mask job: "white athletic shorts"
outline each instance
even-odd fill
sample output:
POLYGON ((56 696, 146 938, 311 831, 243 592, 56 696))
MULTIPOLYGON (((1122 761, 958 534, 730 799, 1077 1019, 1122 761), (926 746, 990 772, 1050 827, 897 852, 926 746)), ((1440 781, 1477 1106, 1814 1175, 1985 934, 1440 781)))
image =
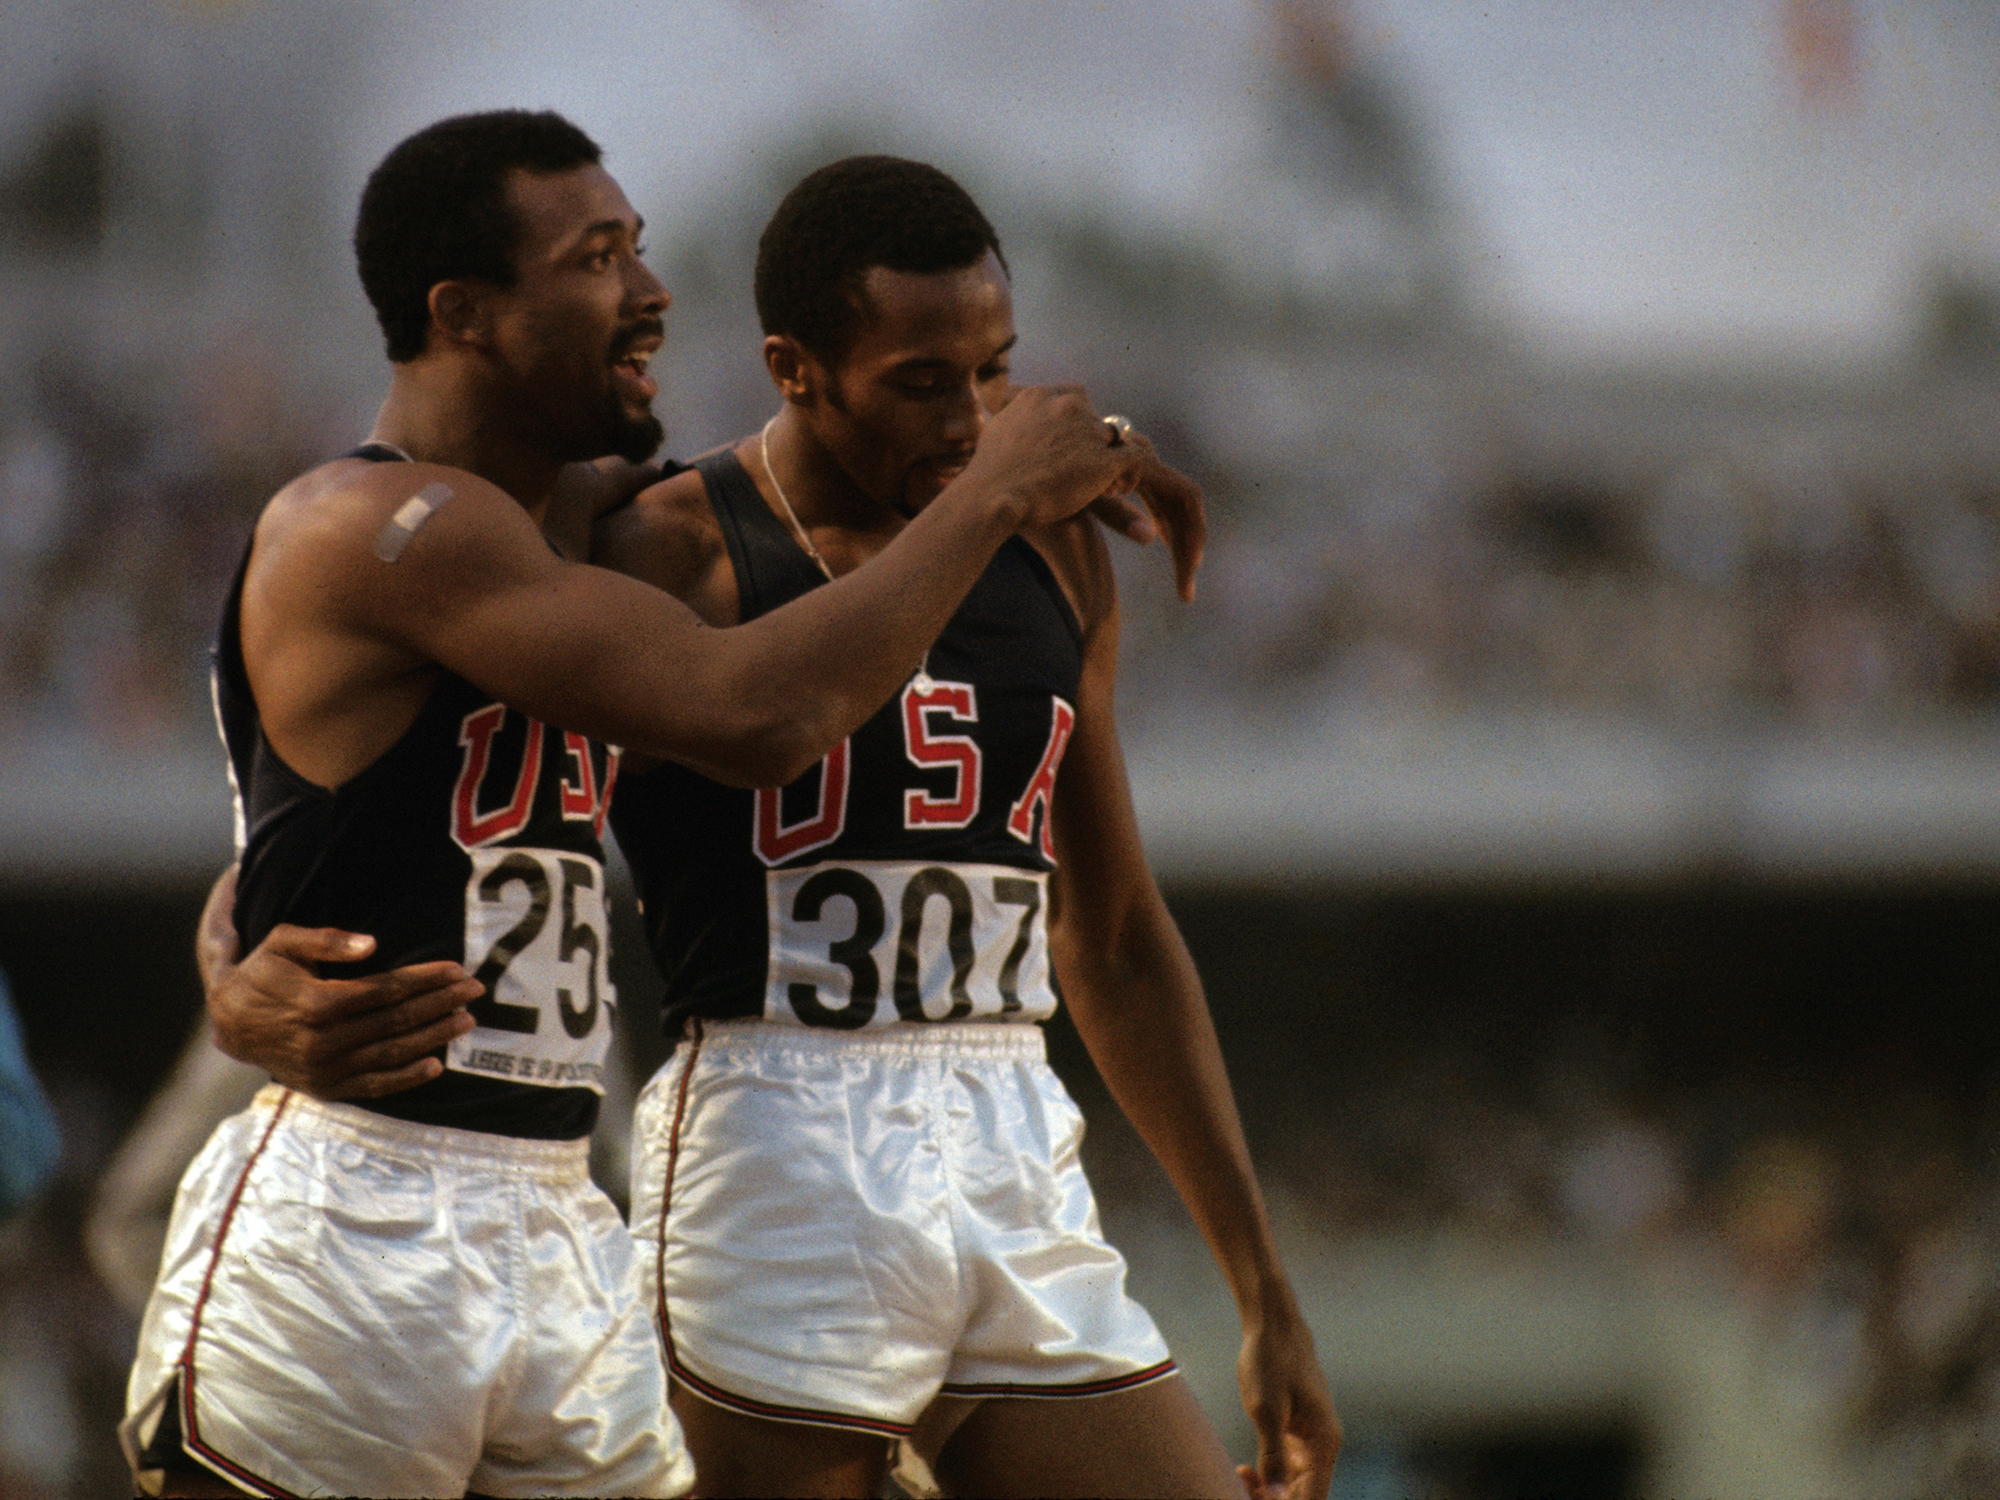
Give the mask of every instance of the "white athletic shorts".
POLYGON ((1077 1397, 1129 1389, 1173 1374, 1174 1366, 1150 1315, 1124 1292, 1125 1261, 1102 1237, 1095 1203, 1078 1161, 1083 1119, 1045 1060, 1041 1028, 1026 1024, 900 1025, 847 1033, 750 1020, 709 1024, 682 1045, 642 1094, 635 1121, 632 1214, 646 1289, 674 1378, 722 1407, 764 1417, 903 1436, 935 1395, 1077 1397))
POLYGON ((183 1453, 253 1495, 488 1496, 679 1496, 692 1485, 693 1470, 665 1401, 665 1377, 625 1225, 586 1174, 587 1141, 536 1141, 406 1122, 267 1086, 248 1109, 222 1123, 181 1180, 159 1276, 144 1318, 120 1438, 143 1483, 142 1453, 179 1437, 183 1453))

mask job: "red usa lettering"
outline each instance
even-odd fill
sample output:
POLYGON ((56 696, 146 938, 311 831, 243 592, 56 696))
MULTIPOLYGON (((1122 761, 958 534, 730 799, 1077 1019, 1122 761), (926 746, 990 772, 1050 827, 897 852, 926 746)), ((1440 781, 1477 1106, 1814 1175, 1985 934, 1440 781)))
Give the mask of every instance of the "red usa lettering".
POLYGON ((1039 845, 1044 857, 1053 865, 1056 859, 1050 827, 1050 818, 1057 771, 1075 722, 1075 712, 1070 704, 1058 697, 1052 697, 1053 710, 1050 737, 1041 759, 1026 789, 1012 807, 1007 826, 1012 836, 1024 843, 1035 842, 1034 814, 1038 804, 1041 810, 1039 845))
POLYGON ((561 812, 566 821, 591 821, 595 835, 601 838, 622 752, 617 746, 605 746, 605 777, 601 792, 597 786, 591 740, 575 731, 564 731, 564 770, 559 787, 561 812))
POLYGON ((783 825, 782 789, 762 788, 755 793, 753 817, 753 848, 762 862, 770 866, 832 843, 845 831, 848 801, 849 740, 844 739, 818 763, 818 799, 815 813, 792 826, 783 825))
POLYGON ((764 1011, 766 1020, 844 1029, 909 1022, 1044 1020, 1055 1011, 1047 941, 1045 872, 981 864, 856 861, 766 872, 767 918, 770 948, 764 1011))
POLYGON ((459 740, 464 752, 452 799, 454 841, 469 851, 519 832, 529 821, 543 753, 544 727, 538 720, 526 719, 522 756, 511 794, 499 808, 481 813, 477 802, 491 762, 494 741, 508 717, 508 709, 495 702, 469 714, 462 720, 459 740))
POLYGON ((972 737, 935 731, 935 714, 966 725, 978 721, 973 684, 930 680, 928 687, 920 691, 915 681, 905 688, 900 699, 907 760, 921 769, 949 768, 954 774, 949 794, 939 797, 924 789, 907 790, 904 799, 904 828, 967 828, 978 814, 981 782, 981 751, 972 737))

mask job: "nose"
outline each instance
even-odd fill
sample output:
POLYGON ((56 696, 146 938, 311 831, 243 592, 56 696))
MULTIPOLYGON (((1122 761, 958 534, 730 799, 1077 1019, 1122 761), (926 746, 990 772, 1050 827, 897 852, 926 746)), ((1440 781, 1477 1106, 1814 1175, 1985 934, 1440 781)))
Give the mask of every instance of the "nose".
POLYGON ((673 297, 644 261, 635 255, 629 259, 630 270, 627 277, 627 299, 637 313, 648 315, 659 315, 670 307, 673 297))
POLYGON ((956 392, 947 409, 944 436, 951 442, 964 444, 969 447, 975 445, 991 415, 982 396, 978 380, 970 379, 956 392))

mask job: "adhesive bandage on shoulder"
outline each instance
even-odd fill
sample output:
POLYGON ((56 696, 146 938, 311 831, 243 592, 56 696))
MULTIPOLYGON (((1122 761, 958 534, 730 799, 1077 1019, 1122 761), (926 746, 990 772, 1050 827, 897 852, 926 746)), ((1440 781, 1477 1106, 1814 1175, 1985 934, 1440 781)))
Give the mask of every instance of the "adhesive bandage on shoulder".
POLYGON ((433 481, 404 502, 395 512, 379 533, 375 545, 376 555, 385 562, 395 562, 424 523, 440 508, 454 497, 455 491, 441 481, 433 481))

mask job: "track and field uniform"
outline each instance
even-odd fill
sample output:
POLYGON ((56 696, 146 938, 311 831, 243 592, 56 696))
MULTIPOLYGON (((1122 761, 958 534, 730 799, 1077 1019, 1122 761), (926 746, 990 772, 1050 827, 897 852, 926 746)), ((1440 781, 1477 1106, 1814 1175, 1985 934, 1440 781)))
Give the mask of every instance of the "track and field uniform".
POLYGON ((378 1101, 325 1104, 273 1085, 219 1128, 184 1176, 130 1382, 121 1440, 142 1481, 183 1454, 257 1495, 667 1495, 685 1492, 693 1472, 664 1404, 664 1372, 638 1284, 631 1240, 611 1202, 589 1182, 586 1160, 616 1004, 608 974, 601 833, 617 752, 503 707, 462 679, 444 673, 408 731, 373 764, 333 791, 312 785, 285 765, 263 734, 237 636, 242 568, 225 605, 214 676, 217 712, 237 792, 241 865, 234 922, 247 950, 281 921, 374 933, 379 946, 363 964, 325 968, 359 975, 436 959, 459 960, 488 986, 471 1010, 480 1025, 445 1048, 440 1078, 378 1101))
MULTIPOLYGON (((1057 1004, 1046 931, 1052 851, 1047 818, 1081 673, 1081 630, 1046 561, 1018 537, 1002 547, 904 691, 803 777, 780 792, 729 789, 671 763, 625 779, 611 818, 638 883, 653 951, 667 980, 666 1021, 684 1040, 642 1095, 635 1126, 632 1226, 672 1374, 715 1403, 753 1415, 902 1435, 936 1394, 1085 1396, 1134 1387, 1174 1371, 1152 1319, 1124 1292, 1124 1261, 1104 1240, 1078 1157, 1083 1122, 1044 1058, 1040 1025, 1057 1004)), ((698 463, 737 575, 743 620, 770 611, 824 580, 727 451, 698 463)))

